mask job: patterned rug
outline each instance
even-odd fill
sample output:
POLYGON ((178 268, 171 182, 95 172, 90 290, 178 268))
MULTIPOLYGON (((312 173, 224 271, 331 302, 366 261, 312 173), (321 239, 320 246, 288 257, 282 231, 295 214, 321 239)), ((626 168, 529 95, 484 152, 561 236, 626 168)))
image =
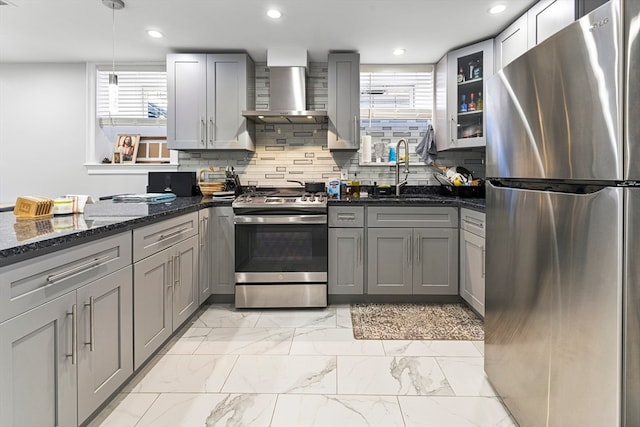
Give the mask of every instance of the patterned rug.
POLYGON ((354 339, 412 340, 484 340, 483 321, 473 311, 464 304, 447 303, 401 304, 384 304, 371 303, 367 304, 353 304, 350 309, 353 326, 354 339))

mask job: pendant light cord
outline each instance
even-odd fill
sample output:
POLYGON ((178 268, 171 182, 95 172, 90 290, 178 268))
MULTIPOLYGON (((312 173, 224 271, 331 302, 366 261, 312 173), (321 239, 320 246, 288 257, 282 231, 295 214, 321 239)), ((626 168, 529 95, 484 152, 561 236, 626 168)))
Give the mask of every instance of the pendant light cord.
POLYGON ((112 8, 112 72, 115 76, 115 39, 116 35, 115 18, 115 3, 113 3, 112 8))

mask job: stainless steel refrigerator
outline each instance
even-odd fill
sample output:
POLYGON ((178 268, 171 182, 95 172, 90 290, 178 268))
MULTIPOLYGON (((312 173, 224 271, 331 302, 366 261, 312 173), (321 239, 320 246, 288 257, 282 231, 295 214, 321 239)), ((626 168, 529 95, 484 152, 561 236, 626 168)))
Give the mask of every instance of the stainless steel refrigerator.
POLYGON ((485 101, 487 112, 487 226, 485 344, 485 369, 491 382, 521 427, 558 426, 640 426, 640 0, 612 0, 527 52, 488 80, 485 101))

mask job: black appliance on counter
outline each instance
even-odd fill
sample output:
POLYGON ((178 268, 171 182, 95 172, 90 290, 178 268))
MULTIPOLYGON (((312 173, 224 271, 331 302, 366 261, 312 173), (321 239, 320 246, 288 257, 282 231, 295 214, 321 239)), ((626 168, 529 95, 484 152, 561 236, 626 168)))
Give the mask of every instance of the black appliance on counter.
POLYGON ((174 194, 179 197, 187 197, 201 195, 197 185, 196 174, 195 172, 148 172, 148 178, 147 193, 160 193, 169 192, 174 194))

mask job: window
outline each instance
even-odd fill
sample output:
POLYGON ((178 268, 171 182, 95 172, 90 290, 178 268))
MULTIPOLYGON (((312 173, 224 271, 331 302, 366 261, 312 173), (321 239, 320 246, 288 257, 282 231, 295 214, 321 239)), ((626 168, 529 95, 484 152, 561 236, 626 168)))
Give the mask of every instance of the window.
POLYGON ((137 66, 126 70, 117 70, 118 82, 118 102, 116 111, 110 111, 109 96, 109 77, 112 68, 99 66, 97 70, 96 87, 96 117, 101 118, 109 117, 118 118, 137 118, 166 119, 167 103, 167 89, 166 72, 163 68, 150 66, 144 67, 137 66))
POLYGON ((360 99, 361 119, 431 119, 433 110, 433 65, 360 65, 360 99))
POLYGON ((95 137, 93 142, 87 151, 87 165, 108 164, 113 157, 115 145, 118 135, 127 134, 141 136, 136 165, 123 165, 123 169, 130 171, 140 169, 136 173, 143 173, 145 165, 177 165, 177 152, 168 150, 166 140, 167 94, 166 63, 129 64, 121 63, 115 68, 118 79, 118 96, 117 109, 110 111, 109 86, 109 76, 113 69, 111 64, 93 64, 90 68, 91 82, 95 89, 91 100, 92 110, 89 115, 95 120, 91 130, 95 137))

